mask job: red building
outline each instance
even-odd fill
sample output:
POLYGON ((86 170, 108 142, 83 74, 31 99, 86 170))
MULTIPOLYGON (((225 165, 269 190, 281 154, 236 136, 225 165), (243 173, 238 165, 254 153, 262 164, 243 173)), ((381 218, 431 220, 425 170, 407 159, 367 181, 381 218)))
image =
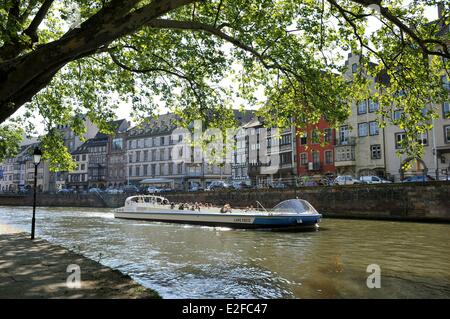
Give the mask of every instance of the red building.
POLYGON ((297 172, 299 176, 317 176, 334 175, 336 170, 334 159, 335 130, 331 128, 326 120, 322 118, 318 124, 307 126, 306 130, 297 130, 297 136, 296 141, 297 149, 297 172))

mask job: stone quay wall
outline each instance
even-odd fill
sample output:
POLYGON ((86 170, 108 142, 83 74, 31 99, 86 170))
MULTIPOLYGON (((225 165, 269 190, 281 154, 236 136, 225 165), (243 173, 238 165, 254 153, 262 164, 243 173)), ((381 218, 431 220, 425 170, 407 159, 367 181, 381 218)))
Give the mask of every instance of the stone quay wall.
MULTIPOLYGON (((252 190, 199 192, 191 193, 169 193, 162 195, 175 202, 206 202, 218 205, 229 203, 233 207, 246 207, 254 204, 258 201, 266 208, 270 208, 283 200, 295 198, 300 198, 309 201, 324 217, 374 219, 450 222, 450 182, 428 182, 422 183, 367 185, 355 185, 328 187, 307 187, 278 190, 270 189, 252 190)), ((37 206, 74 207, 121 207, 128 194, 50 194, 40 193, 37 197, 37 206)), ((33 202, 33 195, 15 195, 1 194, 0 199, 0 206, 31 206, 33 202)))

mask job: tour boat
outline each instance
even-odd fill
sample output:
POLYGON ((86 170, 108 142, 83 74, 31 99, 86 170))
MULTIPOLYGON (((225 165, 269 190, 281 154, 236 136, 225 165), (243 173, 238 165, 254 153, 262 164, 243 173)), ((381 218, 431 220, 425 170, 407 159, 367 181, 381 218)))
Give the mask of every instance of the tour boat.
POLYGON ((219 227, 242 228, 294 229, 313 228, 317 229, 322 215, 318 213, 310 203, 301 199, 291 199, 283 201, 278 204, 272 209, 266 209, 257 201, 257 207, 251 206, 247 208, 233 208, 228 204, 221 207, 213 207, 209 205, 196 204, 179 204, 171 203, 166 197, 151 195, 138 195, 129 197, 125 201, 125 205, 115 210, 114 214, 115 218, 141 220, 174 223, 181 223, 219 227))

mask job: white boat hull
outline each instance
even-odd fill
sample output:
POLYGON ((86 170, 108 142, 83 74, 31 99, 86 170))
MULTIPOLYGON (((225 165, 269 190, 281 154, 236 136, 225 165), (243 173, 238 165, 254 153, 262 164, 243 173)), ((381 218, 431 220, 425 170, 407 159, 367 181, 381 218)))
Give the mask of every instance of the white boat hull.
POLYGON ((299 228, 316 227, 321 218, 321 214, 281 214, 259 213, 247 213, 243 214, 235 213, 219 213, 172 210, 154 210, 150 211, 121 211, 115 213, 115 218, 153 221, 162 222, 183 223, 221 227, 244 228, 299 228))

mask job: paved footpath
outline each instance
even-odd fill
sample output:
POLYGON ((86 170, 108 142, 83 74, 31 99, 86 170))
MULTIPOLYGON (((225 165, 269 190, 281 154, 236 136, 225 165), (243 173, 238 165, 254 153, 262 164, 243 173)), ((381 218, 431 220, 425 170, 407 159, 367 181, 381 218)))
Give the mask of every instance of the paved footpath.
POLYGON ((0 224, 0 299, 5 298, 159 298, 158 294, 152 290, 143 287, 135 282, 129 277, 119 272, 80 255, 72 252, 62 247, 41 239, 30 240, 29 234, 21 233, 9 226, 0 224), (68 265, 78 265, 80 269, 80 288, 70 288, 67 283, 68 277, 75 278, 77 273, 67 271, 68 265))

